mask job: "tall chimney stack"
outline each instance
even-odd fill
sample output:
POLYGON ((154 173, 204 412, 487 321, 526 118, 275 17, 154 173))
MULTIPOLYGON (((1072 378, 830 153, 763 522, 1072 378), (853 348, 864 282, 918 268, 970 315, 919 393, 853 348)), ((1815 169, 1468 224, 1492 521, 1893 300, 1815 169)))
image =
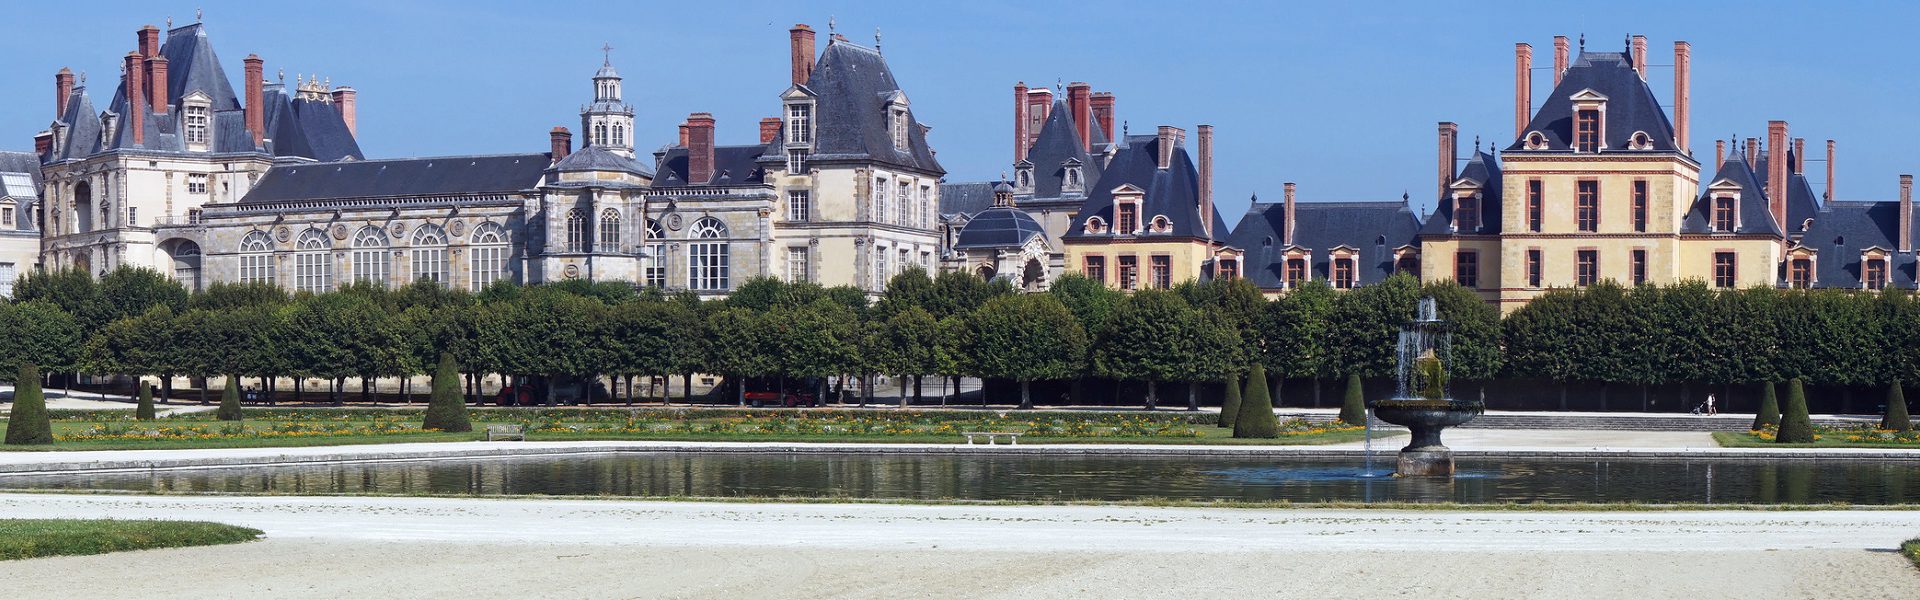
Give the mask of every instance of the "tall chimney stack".
POLYGON ((1456 124, 1452 122, 1439 122, 1438 127, 1438 176, 1436 198, 1445 200, 1450 185, 1456 173, 1455 169, 1457 154, 1458 129, 1456 124))
POLYGON ((1690 73, 1691 53, 1690 44, 1685 41, 1675 41, 1674 46, 1674 104, 1675 146, 1679 152, 1690 155, 1690 73))
POLYGON ((1792 173, 1798 175, 1804 175, 1804 162, 1805 138, 1794 138, 1792 142, 1792 153, 1791 157, 1792 173))
POLYGON ((688 157, 688 184, 702 184, 710 181, 714 174, 714 137, 715 119, 710 113, 692 113, 687 120, 689 138, 687 147, 688 157))
POLYGON ((165 56, 155 56, 147 60, 149 72, 148 86, 152 112, 161 115, 167 114, 170 103, 169 95, 168 60, 165 56))
POLYGON ((1826 151, 1827 157, 1825 165, 1826 169, 1826 188, 1824 201, 1831 201, 1835 199, 1835 155, 1836 145, 1835 140, 1829 139, 1826 143, 1826 151))
POLYGON ((1158 162, 1157 167, 1162 170, 1171 168, 1172 163, 1173 151, 1178 143, 1178 138, 1183 136, 1183 132, 1177 127, 1165 125, 1160 125, 1157 130, 1158 162))
POLYGON ((244 117, 247 129, 251 131, 253 143, 256 148, 262 147, 264 138, 263 99, 262 87, 264 82, 263 67, 263 60, 255 54, 250 54, 243 60, 245 77, 245 96, 244 117))
POLYGON ((151 58, 158 55, 160 30, 155 26, 150 24, 143 27, 136 31, 137 41, 137 52, 142 59, 151 58))
POLYGON ((1282 250, 1294 246, 1294 233, 1296 228, 1295 193, 1297 185, 1293 182, 1284 182, 1283 187, 1283 206, 1285 225, 1282 235, 1282 250))
POLYGON ((1053 92, 1048 88, 1029 88, 1026 111, 1027 123, 1025 130, 1027 136, 1024 143, 1029 149, 1037 139, 1043 124, 1049 119, 1053 105, 1053 92))
POLYGON ((1769 121, 1767 146, 1769 163, 1768 168, 1768 187, 1767 194, 1776 224, 1782 232, 1787 232, 1786 215, 1787 182, 1789 169, 1787 150, 1789 143, 1787 122, 1780 120, 1769 121))
POLYGON ((1645 35, 1631 35, 1632 66, 1644 82, 1647 77, 1647 60, 1646 56, 1647 50, 1647 39, 1645 35))
POLYGON ((571 132, 565 127, 554 127, 550 132, 550 140, 552 160, 556 163, 566 158, 571 153, 571 132))
POLYGON ((1554 36, 1554 85, 1558 86, 1569 66, 1569 39, 1565 36, 1554 36))
POLYGON ((1018 81, 1014 87, 1015 103, 1014 117, 1015 121, 1014 132, 1015 142, 1014 162, 1025 160, 1028 150, 1028 121, 1027 117, 1028 103, 1028 89, 1023 81, 1018 81))
POLYGON ((1115 98, 1112 92, 1094 92, 1091 99, 1091 111, 1093 121, 1098 124, 1109 140, 1114 140, 1118 133, 1114 130, 1114 110, 1115 98))
POLYGON ((1198 210, 1203 231, 1209 239, 1213 239, 1213 215, 1214 211, 1213 194, 1213 171, 1212 150, 1213 126, 1206 124, 1197 125, 1197 176, 1198 210))
POLYGON ((1901 174, 1899 178, 1899 199, 1898 252, 1903 254, 1912 252, 1913 248, 1912 221, 1913 217, 1912 189, 1913 176, 1909 174, 1901 174))
POLYGON ((56 109, 55 118, 59 119, 64 117, 67 102, 73 91, 75 78, 73 72, 68 68, 64 67, 56 73, 56 109))
POLYGON ((1716 150, 1715 159, 1713 165, 1716 170, 1725 162, 1726 140, 1715 140, 1715 146, 1716 150))
POLYGON ((781 119, 776 117, 768 117, 760 120, 759 125, 759 139, 761 144, 768 144, 774 141, 778 136, 783 123, 781 119))
POLYGON ((1068 85, 1069 104, 1080 144, 1084 150, 1091 150, 1091 120, 1090 85, 1084 82, 1073 82, 1068 85))
POLYGON ((790 31, 790 57, 792 85, 804 85, 809 79, 814 66, 816 44, 814 31, 806 24, 796 24, 790 31))
POLYGON ((1525 135, 1525 131, 1531 116, 1531 66, 1532 50, 1530 44, 1524 43, 1516 43, 1516 53, 1515 140, 1525 135))
POLYGON ((51 131, 47 130, 43 130, 34 136, 35 150, 36 155, 44 159, 49 155, 53 148, 53 135, 51 131))
POLYGON ((132 138, 132 143, 137 146, 144 143, 144 118, 147 113, 144 74, 142 66, 142 58, 138 52, 129 52, 124 59, 127 107, 129 114, 126 121, 132 138))
POLYGON ((1747 137, 1745 143, 1745 160, 1749 168, 1756 170, 1758 169, 1758 152, 1760 147, 1758 138, 1752 137, 1747 137))
POLYGON ((340 86, 330 92, 335 109, 341 117, 350 134, 357 138, 357 90, 348 86, 340 86))

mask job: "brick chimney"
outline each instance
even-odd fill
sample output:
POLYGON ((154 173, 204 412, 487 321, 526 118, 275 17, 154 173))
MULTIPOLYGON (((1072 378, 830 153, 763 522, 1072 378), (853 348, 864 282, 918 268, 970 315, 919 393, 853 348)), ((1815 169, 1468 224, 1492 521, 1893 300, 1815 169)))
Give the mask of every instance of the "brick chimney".
POLYGON ((1040 127, 1036 127, 1034 123, 1044 124, 1050 116, 1053 105, 1053 94, 1051 90, 1044 88, 1029 88, 1026 113, 1028 124, 1025 130, 1027 136, 1024 145, 1030 149, 1040 133, 1040 127))
POLYGON ((1778 120, 1769 121, 1767 149, 1769 153, 1768 178, 1768 195, 1776 224, 1782 232, 1788 231, 1786 224, 1787 179, 1790 165, 1786 155, 1789 142, 1787 121, 1778 120))
POLYGON ((1213 239, 1213 221, 1214 205, 1213 201, 1212 150, 1213 126, 1205 124, 1197 125, 1197 194, 1198 211, 1206 238, 1213 239))
POLYGON ((56 108, 55 119, 63 118, 68 100, 72 94, 75 78, 73 72, 68 68, 64 67, 56 73, 56 108))
POLYGON ((762 145, 771 143, 778 138, 783 123, 782 119, 775 117, 762 118, 759 122, 759 141, 762 145))
POLYGON ((1750 169, 1758 170, 1758 152, 1760 147, 1758 138, 1752 137, 1747 137, 1745 144, 1745 160, 1750 169))
POLYGON ((1184 136, 1184 131, 1172 126, 1163 125, 1158 127, 1157 135, 1158 159, 1157 165, 1159 169, 1167 169, 1171 167, 1174 150, 1184 136))
POLYGON ((1090 85, 1084 82, 1073 82, 1068 85, 1069 104, 1072 118, 1075 124, 1077 136, 1083 149, 1091 150, 1091 108, 1090 85))
POLYGON ((1286 181, 1283 185, 1283 206, 1285 225, 1282 235, 1282 250, 1294 246, 1294 234, 1296 227, 1296 203, 1295 199, 1296 183, 1286 181))
POLYGON ((1015 122, 1014 129, 1015 145, 1014 162, 1025 160, 1028 150, 1027 114, 1028 106, 1028 89, 1023 81, 1018 81, 1014 87, 1015 103, 1014 118, 1015 122))
POLYGON ((688 141, 687 145, 688 161, 688 184, 703 184, 710 181, 714 174, 714 139, 715 119, 709 112, 692 113, 687 120, 688 141))
POLYGON ((168 77, 168 59, 163 56, 155 56, 147 60, 150 75, 148 86, 150 94, 152 113, 163 115, 168 113, 170 103, 168 77))
POLYGON ((1675 140, 1675 146, 1681 152, 1690 156, 1690 73, 1691 53, 1690 44, 1685 41, 1675 41, 1674 46, 1674 88, 1673 108, 1675 140))
POLYGON ((132 134, 132 143, 137 146, 144 143, 144 117, 147 113, 144 71, 141 64, 142 58, 138 52, 129 52, 124 58, 126 86, 128 129, 132 134))
POLYGON ((53 136, 52 132, 43 130, 34 136, 34 140, 36 155, 45 158, 51 153, 53 145, 53 136))
POLYGON ((1438 167, 1437 198, 1444 199, 1448 197, 1448 189, 1456 173, 1455 169, 1457 154, 1458 129, 1456 124, 1452 122, 1439 122, 1438 127, 1438 167))
POLYGON ((1561 81, 1570 64, 1569 57, 1569 39, 1565 36, 1554 36, 1554 85, 1557 86, 1561 81))
POLYGON ((341 86, 332 90, 330 94, 335 108, 350 133, 357 138, 357 90, 348 86, 341 86))
POLYGON ((571 132, 565 127, 553 127, 550 133, 550 151, 552 159, 556 163, 566 158, 571 153, 571 132))
POLYGON ((1792 173, 1798 175, 1804 175, 1804 162, 1805 138, 1794 138, 1792 144, 1792 152, 1791 159, 1792 173))
POLYGON ((262 147, 264 136, 264 104, 262 87, 264 82, 263 67, 263 60, 255 54, 250 54, 243 60, 245 72, 244 92, 245 96, 244 117, 247 129, 251 131, 253 143, 256 148, 262 147))
POLYGON ((1516 55, 1515 140, 1524 137, 1531 115, 1531 68, 1532 50, 1529 43, 1516 43, 1516 55))
POLYGON ((1115 98, 1112 92, 1094 92, 1091 98, 1091 111, 1093 121, 1100 125, 1101 130, 1106 134, 1109 140, 1115 139, 1117 133, 1114 129, 1114 110, 1115 98))
POLYGON ((1912 221, 1913 217, 1912 191, 1913 176, 1909 174, 1901 174, 1899 178, 1899 196, 1898 253, 1910 253, 1913 249, 1912 221))
POLYGON ((1713 165, 1716 170, 1722 165, 1724 164, 1725 156, 1726 144, 1725 140, 1715 140, 1715 146, 1716 150, 1715 159, 1713 165))
POLYGON ((1643 81, 1647 79, 1647 60, 1646 56, 1647 50, 1647 38, 1643 35, 1631 35, 1631 49, 1632 55, 1631 59, 1633 67, 1643 81))
POLYGON ((1836 144, 1835 140, 1829 139, 1826 143, 1826 188, 1824 200, 1831 201, 1835 199, 1835 158, 1836 144))
POLYGON ((136 31, 137 41, 137 52, 142 59, 150 58, 158 55, 160 30, 155 26, 150 24, 143 27, 136 31))
POLYGON ((816 44, 814 31, 806 24, 796 24, 790 31, 790 60, 792 81, 793 85, 804 85, 809 79, 814 66, 816 44))

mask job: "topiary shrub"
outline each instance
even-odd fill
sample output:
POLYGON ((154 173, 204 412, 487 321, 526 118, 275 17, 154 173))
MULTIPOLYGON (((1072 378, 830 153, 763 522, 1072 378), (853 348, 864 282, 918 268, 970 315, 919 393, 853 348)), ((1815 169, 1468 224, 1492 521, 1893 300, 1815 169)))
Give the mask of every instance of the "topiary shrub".
POLYGON ((1772 382, 1761 383, 1761 399, 1751 429, 1756 431, 1761 430, 1768 426, 1779 426, 1781 411, 1776 395, 1776 385, 1772 382))
POLYGON ((423 422, 422 428, 451 432, 471 432, 472 428, 460 389, 459 374, 451 354, 442 352, 438 364, 432 378, 432 391, 423 422))
POLYGON ((155 408, 150 384, 142 378, 139 382, 138 391, 138 401, 135 415, 137 420, 156 420, 155 408))
POLYGON ((1241 386, 1237 376, 1229 375, 1225 381, 1225 395, 1217 425, 1223 428, 1233 428, 1243 402, 1241 386))
POLYGON ((1243 396, 1234 427, 1233 438, 1273 438, 1278 436, 1278 423, 1274 413, 1268 388, 1264 366, 1256 364, 1248 376, 1247 390, 1243 396))
POLYGON ((1348 379, 1345 397, 1339 416, 1339 421, 1354 426, 1364 426, 1366 422, 1366 409, 1364 401, 1364 392, 1362 380, 1358 374, 1351 374, 1348 379))
POLYGON ((50 444, 54 441, 51 431, 51 425, 40 383, 40 378, 37 368, 31 364, 23 364, 20 369, 15 385, 14 399, 9 417, 4 443, 10 445, 50 444))
POLYGON ((243 419, 238 386, 238 377, 229 375, 226 380, 222 395, 221 403, 216 412, 216 419, 224 421, 239 421, 243 419))
POLYGON ((1889 386, 1886 411, 1880 426, 1881 429, 1899 432, 1907 432, 1913 429, 1905 401, 1902 385, 1899 381, 1895 381, 1889 386))
POLYGON ((1807 404, 1801 380, 1797 378, 1788 380, 1788 391, 1783 413, 1776 438, 1776 443, 1811 443, 1815 440, 1807 404))

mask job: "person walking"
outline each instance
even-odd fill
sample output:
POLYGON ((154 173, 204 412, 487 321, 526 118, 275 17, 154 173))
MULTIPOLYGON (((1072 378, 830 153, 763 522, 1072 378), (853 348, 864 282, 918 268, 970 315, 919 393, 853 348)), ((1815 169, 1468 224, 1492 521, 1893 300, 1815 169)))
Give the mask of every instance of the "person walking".
POLYGON ((1710 393, 1707 397, 1706 402, 1706 412, 1707 416, 1713 416, 1717 414, 1716 399, 1715 395, 1710 393))

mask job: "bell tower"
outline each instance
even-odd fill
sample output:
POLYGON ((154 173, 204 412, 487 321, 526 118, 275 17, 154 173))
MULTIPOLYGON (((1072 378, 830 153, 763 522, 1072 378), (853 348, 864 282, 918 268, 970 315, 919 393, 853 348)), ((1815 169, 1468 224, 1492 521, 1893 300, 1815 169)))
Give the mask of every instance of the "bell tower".
POLYGON ((611 45, 603 45, 603 65, 593 77, 594 99, 592 103, 583 107, 581 112, 582 124, 581 130, 586 138, 586 146, 597 146, 630 158, 633 154, 633 108, 622 100, 622 79, 610 62, 611 45))

